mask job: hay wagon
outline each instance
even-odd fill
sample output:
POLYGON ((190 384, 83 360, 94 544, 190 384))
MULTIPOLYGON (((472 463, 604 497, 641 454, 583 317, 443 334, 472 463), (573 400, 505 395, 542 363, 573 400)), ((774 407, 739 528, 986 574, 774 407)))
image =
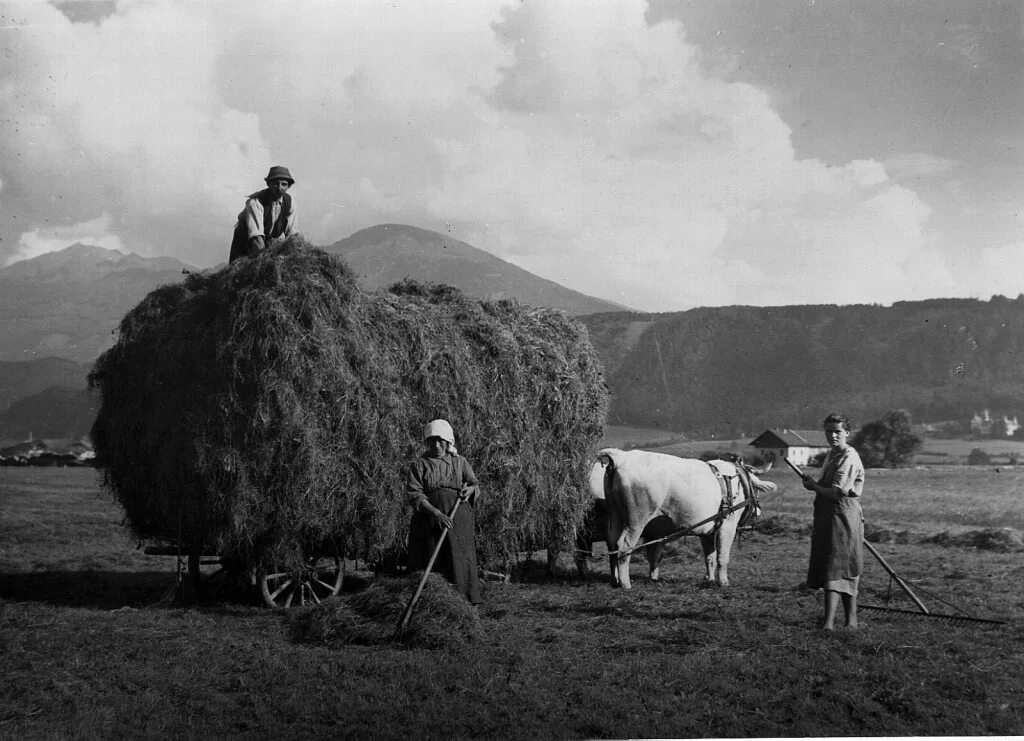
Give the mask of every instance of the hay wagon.
POLYGON ((105 485, 124 509, 126 523, 152 554, 177 556, 182 577, 200 595, 226 584, 257 590, 266 604, 281 607, 320 601, 341 590, 347 557, 375 563, 405 546, 410 512, 404 496, 404 467, 420 452, 422 423, 441 416, 456 425, 460 452, 470 460, 487 493, 476 516, 480 562, 503 563, 532 543, 568 542, 590 505, 587 483, 593 453, 602 434, 609 396, 600 363, 583 324, 555 310, 474 299, 451 287, 405 281, 384 291, 363 291, 348 265, 296 237, 216 271, 189 274, 182 283, 157 287, 123 318, 116 343, 97 360, 88 379, 102 400, 91 432, 105 485))

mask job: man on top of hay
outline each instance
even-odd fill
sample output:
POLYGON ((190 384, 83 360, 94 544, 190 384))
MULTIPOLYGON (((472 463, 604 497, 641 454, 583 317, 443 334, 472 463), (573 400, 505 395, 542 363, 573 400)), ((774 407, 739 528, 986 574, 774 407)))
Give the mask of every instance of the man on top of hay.
POLYGON ((279 165, 271 167, 265 180, 267 187, 248 196, 243 211, 239 214, 234 231, 230 252, 229 263, 241 257, 251 256, 262 250, 270 239, 290 236, 296 232, 296 212, 292 197, 288 191, 295 182, 287 168, 279 165))
POLYGON ((455 452, 454 430, 445 419, 430 421, 424 428, 423 439, 427 451, 408 468, 406 491, 408 500, 414 510, 410 526, 408 556, 409 572, 425 569, 444 530, 449 530, 435 563, 437 571, 446 577, 473 605, 482 602, 478 573, 474 535, 475 521, 473 512, 479 493, 476 476, 468 460, 455 452), (460 499, 462 506, 457 509, 454 518, 448 515, 460 499))

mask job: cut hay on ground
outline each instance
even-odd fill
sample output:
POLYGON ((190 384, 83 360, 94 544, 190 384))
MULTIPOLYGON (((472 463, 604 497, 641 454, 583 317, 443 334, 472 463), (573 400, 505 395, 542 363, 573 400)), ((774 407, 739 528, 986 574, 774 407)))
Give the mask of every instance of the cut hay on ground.
POLYGON ((377 644, 399 641, 408 645, 435 648, 446 648, 463 645, 483 637, 482 625, 477 610, 441 576, 430 573, 408 625, 400 636, 396 636, 397 625, 422 576, 421 572, 397 579, 379 578, 365 590, 354 595, 334 598, 314 607, 296 610, 288 616, 293 640, 337 646, 352 644, 377 644))
POLYGON ((947 532, 943 532, 922 541, 942 545, 947 545, 978 548, 976 549, 1003 552, 1011 552, 1024 551, 1024 538, 1020 532, 1014 528, 1004 527, 970 531, 954 535, 947 532))
POLYGON ((98 360, 89 379, 102 395, 93 438, 106 485, 125 509, 126 521, 140 538, 182 539, 263 567, 296 565, 304 553, 337 546, 368 560, 393 553, 405 544, 410 513, 403 496, 405 467, 419 452, 423 422, 439 416, 453 422, 460 449, 477 471, 484 495, 477 510, 478 551, 483 563, 505 563, 530 544, 569 543, 588 506, 587 476, 605 418, 608 391, 584 326, 558 311, 470 299, 454 288, 405 282, 379 294, 362 291, 345 263, 295 238, 212 274, 191 274, 183 282, 153 290, 121 323, 117 343, 98 360))

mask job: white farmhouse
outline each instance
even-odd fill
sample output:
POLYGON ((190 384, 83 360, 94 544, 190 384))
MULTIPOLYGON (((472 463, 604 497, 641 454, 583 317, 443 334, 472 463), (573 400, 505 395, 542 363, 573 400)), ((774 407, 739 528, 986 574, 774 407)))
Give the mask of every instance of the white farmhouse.
POLYGON ((765 462, 782 463, 782 459, 786 458, 795 465, 800 466, 806 465, 815 456, 830 449, 822 430, 807 430, 773 429, 762 433, 749 443, 765 462))

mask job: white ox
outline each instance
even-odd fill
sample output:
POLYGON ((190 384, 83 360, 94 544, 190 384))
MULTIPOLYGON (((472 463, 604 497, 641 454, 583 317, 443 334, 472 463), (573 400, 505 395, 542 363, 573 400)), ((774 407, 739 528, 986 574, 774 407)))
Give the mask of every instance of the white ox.
MULTIPOLYGON (((743 513, 742 509, 716 517, 723 508, 723 485, 709 462, 638 450, 626 451, 610 448, 599 451, 598 461, 605 466, 604 488, 608 520, 606 536, 613 582, 628 590, 631 586, 629 574, 631 549, 637 545, 649 523, 664 516, 678 529, 705 522, 693 529, 691 534, 699 535, 705 558, 707 582, 728 586, 728 568, 731 546, 743 513), (624 552, 620 558, 613 552, 624 552)), ((647 547, 651 580, 658 580, 663 544, 647 547)), ((713 461, 726 477, 735 476, 738 465, 722 461, 713 461)), ((750 476, 751 484, 760 491, 773 491, 776 485, 750 476)), ((735 504, 741 503, 746 495, 737 485, 733 499, 735 504)))

